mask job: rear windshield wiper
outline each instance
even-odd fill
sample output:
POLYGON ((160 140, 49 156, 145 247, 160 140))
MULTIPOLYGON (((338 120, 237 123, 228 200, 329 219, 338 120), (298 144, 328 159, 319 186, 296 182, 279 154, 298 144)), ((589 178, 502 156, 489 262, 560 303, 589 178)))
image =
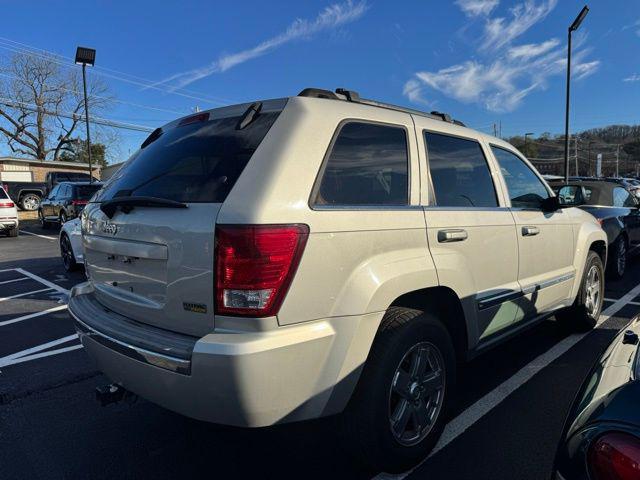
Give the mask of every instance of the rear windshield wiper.
POLYGON ((188 204, 172 200, 154 197, 142 196, 136 196, 132 197, 124 196, 122 197, 116 197, 101 204, 100 209, 111 219, 119 207, 121 211, 127 214, 137 206, 168 208, 188 208, 188 204))

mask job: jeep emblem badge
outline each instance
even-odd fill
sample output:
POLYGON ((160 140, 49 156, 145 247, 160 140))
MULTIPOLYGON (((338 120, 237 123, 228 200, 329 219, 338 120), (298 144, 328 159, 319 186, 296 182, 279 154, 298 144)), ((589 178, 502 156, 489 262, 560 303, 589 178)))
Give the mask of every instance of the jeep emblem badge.
POLYGON ((112 223, 106 222, 102 225, 102 229, 103 233, 112 235, 116 235, 117 231, 117 225, 112 223))

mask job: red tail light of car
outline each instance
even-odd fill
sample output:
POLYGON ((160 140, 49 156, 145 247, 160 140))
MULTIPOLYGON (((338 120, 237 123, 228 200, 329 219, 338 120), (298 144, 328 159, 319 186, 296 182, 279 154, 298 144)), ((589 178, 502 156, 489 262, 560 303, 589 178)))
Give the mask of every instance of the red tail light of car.
POLYGON ((77 206, 82 206, 87 205, 88 201, 86 200, 72 200, 72 205, 77 206))
POLYGON ((12 202, 0 202, 0 208, 11 208, 15 207, 15 204, 12 202))
POLYGON ((594 442, 591 446, 588 453, 588 462, 590 469, 591 475, 594 480, 636 480, 640 479, 640 439, 630 434, 619 432, 612 432, 603 435, 594 442))
POLYGON ((310 229, 305 225, 269 225, 217 226, 216 231, 216 313, 260 317, 276 315, 288 290, 301 258, 310 229))

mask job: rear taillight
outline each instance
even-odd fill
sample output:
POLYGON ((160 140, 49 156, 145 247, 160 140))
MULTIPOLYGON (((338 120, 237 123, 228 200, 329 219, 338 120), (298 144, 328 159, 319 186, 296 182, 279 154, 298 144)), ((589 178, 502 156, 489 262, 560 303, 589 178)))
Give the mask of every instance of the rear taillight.
POLYGON ((596 440, 591 446, 588 453, 588 461, 591 475, 594 480, 636 480, 640 478, 640 439, 629 434, 618 432, 614 432, 605 434, 596 440))
POLYGON ((12 208, 16 205, 12 202, 0 202, 0 208, 12 208))
POLYGON ((276 315, 297 268, 308 237, 309 229, 307 225, 273 225, 217 226, 216 231, 216 313, 260 317, 276 315))
POLYGON ((82 206, 87 205, 88 201, 86 200, 72 200, 72 205, 77 206, 82 206))

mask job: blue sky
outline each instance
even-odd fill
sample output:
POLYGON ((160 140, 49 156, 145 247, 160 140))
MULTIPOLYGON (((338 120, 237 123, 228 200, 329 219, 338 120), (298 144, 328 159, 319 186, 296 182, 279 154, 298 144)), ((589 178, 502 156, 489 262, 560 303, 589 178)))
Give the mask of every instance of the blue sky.
MULTIPOLYGON (((203 109, 255 99, 293 95, 305 87, 345 87, 359 91, 362 96, 423 109, 446 111, 473 127, 490 132, 493 123, 501 121, 504 136, 529 132, 562 132, 564 115, 566 29, 585 3, 571 0, 542 0, 372 1, 245 1, 118 2, 86 1, 42 2, 37 9, 29 2, 13 3, 11 9, 3 9, 3 27, 0 37, 0 56, 35 48, 72 58, 77 44, 97 48, 97 66, 89 74, 102 76, 120 102, 102 116, 120 121, 154 127, 199 107, 203 109)), ((574 39, 574 81, 572 85, 572 131, 615 123, 640 123, 640 1, 589 1, 590 12, 574 39)), ((120 155, 124 157, 140 143, 145 134, 121 131, 120 155)))

